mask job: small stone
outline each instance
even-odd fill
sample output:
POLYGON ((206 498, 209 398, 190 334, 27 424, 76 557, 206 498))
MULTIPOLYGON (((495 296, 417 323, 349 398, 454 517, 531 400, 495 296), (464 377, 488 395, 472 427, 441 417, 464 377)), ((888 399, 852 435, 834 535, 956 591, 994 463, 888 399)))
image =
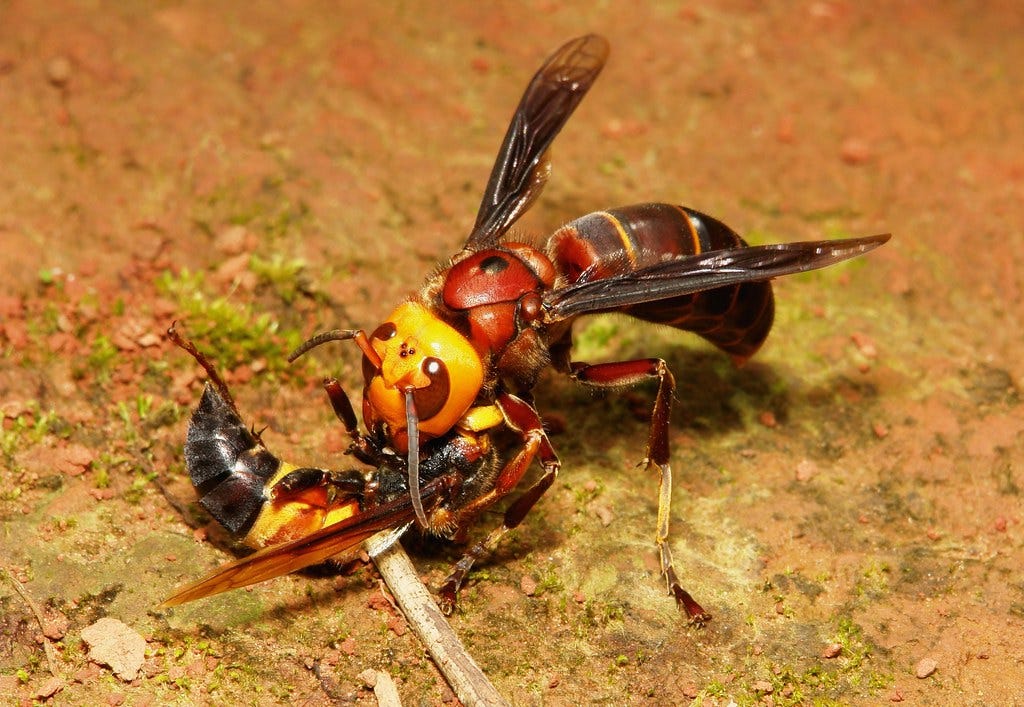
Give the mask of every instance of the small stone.
POLYGON ((0 404, 0 419, 16 419, 23 415, 27 415, 32 413, 32 408, 27 402, 19 401, 8 401, 0 404))
POLYGON ((868 358, 876 358, 878 354, 876 345, 869 336, 861 332, 855 332, 850 335, 853 342, 857 347, 861 354, 868 358))
POLYGON ((162 343, 162 337, 153 332, 148 332, 143 334, 137 339, 137 343, 144 348, 148 348, 158 346, 162 343))
POLYGON ((848 138, 842 144, 840 150, 840 156, 844 163, 851 165, 860 165, 865 163, 870 160, 872 155, 870 146, 865 140, 857 138, 848 138))
POLYGON ((932 675, 937 669, 937 662, 931 658, 924 658, 919 661, 915 667, 915 674, 917 678, 924 679, 932 675))
POLYGON ((67 445, 59 454, 58 461, 58 470, 70 476, 75 476, 83 473, 93 461, 94 454, 88 447, 75 443, 67 445))
POLYGON ((838 643, 831 643, 822 651, 822 658, 831 659, 838 657, 842 652, 842 645, 838 643))
POLYGON ((796 480, 800 482, 805 482, 810 481, 813 477, 817 475, 818 471, 817 465, 812 461, 808 459, 804 459, 798 463, 795 472, 796 480))
POLYGON ((145 658, 146 640, 137 632, 116 618, 105 617, 82 630, 81 638, 90 648, 88 657, 93 662, 109 666, 118 678, 129 683, 136 678, 145 658))
POLYGON ((770 429, 776 427, 778 423, 775 415, 770 411, 761 411, 758 417, 759 423, 765 427, 770 429))
POLYGON ((65 685, 64 681, 61 678, 54 676, 44 682, 37 691, 35 696, 39 699, 47 699, 51 697, 61 690, 65 685))
POLYGON ((524 575, 520 581, 520 587, 524 594, 528 596, 534 596, 538 587, 538 582, 528 575, 524 575))
MULTIPOLYGON (((74 682, 83 684, 98 679, 101 673, 101 669, 96 665, 92 663, 87 663, 82 669, 75 672, 73 678, 74 682)), ((150 677, 157 674, 160 672, 160 668, 157 668, 150 677)))
POLYGON ((408 631, 408 626, 406 622, 403 618, 397 616, 390 619, 387 624, 389 629, 397 636, 402 636, 408 631))
POLYGON ((63 639, 70 624, 69 618, 62 614, 58 614, 44 622, 43 632, 46 637, 52 640, 59 640, 63 639))
POLYGON ((358 674, 357 677, 367 689, 373 689, 377 682, 378 672, 374 669, 366 669, 358 674))
POLYGON ((252 249, 255 243, 255 236, 249 233, 245 227, 240 225, 235 225, 227 228, 219 233, 215 238, 213 244, 214 248, 220 253, 227 256, 236 256, 252 249))
POLYGON ((47 63, 46 70, 47 80, 53 85, 57 87, 61 87, 65 86, 71 77, 72 69, 72 65, 69 59, 65 56, 56 56, 47 63))

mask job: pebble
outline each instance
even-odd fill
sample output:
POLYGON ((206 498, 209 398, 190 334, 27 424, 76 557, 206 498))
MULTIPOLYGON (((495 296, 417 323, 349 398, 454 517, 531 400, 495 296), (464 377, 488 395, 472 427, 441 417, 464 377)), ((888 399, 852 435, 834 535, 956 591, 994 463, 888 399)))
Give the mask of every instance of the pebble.
POLYGON ((94 662, 109 666, 118 678, 128 683, 136 678, 145 659, 146 641, 138 632, 117 619, 105 617, 82 630, 81 636, 83 641, 90 646, 89 659, 94 662))
POLYGON ((58 56, 53 58, 47 63, 46 70, 47 79, 53 85, 57 87, 61 87, 65 86, 71 77, 72 67, 70 60, 64 56, 58 56))
POLYGON ((796 481, 805 482, 810 480, 818 474, 818 468, 815 462, 808 459, 805 459, 797 464, 795 472, 796 481))
POLYGON ((65 685, 64 681, 59 677, 54 676, 45 681, 36 692, 36 697, 39 699, 45 700, 51 697, 61 690, 65 685))
POLYGON ((357 679, 361 681, 366 688, 373 689, 377 682, 378 672, 374 669, 366 669, 357 675, 357 679))
POLYGON ((842 144, 840 150, 840 156, 844 163, 851 165, 860 165, 865 163, 871 159, 871 150, 869 144, 864 140, 857 138, 847 138, 842 144))
POLYGON ((877 348, 873 340, 867 335, 861 332, 854 332, 849 336, 862 355, 868 358, 876 358, 878 354, 877 348))
POLYGON ((917 678, 924 679, 932 675, 937 669, 937 662, 931 658, 924 658, 919 661, 915 667, 915 674, 917 678))
POLYGON ((842 652, 842 645, 838 643, 831 643, 822 651, 822 658, 829 659, 838 657, 842 652))

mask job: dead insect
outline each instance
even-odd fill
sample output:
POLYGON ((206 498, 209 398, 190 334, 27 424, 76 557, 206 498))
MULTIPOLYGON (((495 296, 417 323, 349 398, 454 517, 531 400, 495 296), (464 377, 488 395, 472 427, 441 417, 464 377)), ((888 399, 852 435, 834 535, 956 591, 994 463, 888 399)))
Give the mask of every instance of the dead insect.
POLYGON ((329 400, 352 439, 349 452, 369 468, 343 471, 296 467, 282 463, 244 425, 223 382, 202 355, 172 331, 171 336, 204 366, 212 378, 191 421, 185 451, 187 467, 204 505, 226 527, 262 549, 180 590, 164 604, 174 605, 285 574, 346 551, 382 529, 404 530, 415 522, 425 532, 462 539, 480 513, 514 491, 536 456, 543 468, 543 475, 508 506, 501 525, 471 547, 439 590, 441 607, 450 612, 473 563, 490 551, 507 531, 517 526, 556 478, 560 465, 530 394, 547 365, 588 386, 617 387, 652 380, 658 381, 644 464, 658 470, 660 487, 656 541, 669 591, 693 622, 710 618, 677 579, 668 542, 671 492, 668 433, 674 378, 661 358, 591 364, 571 360, 572 324, 580 315, 612 311, 696 333, 741 362, 758 350, 772 326, 774 308, 770 278, 820 268, 867 252, 887 241, 889 235, 749 247, 728 225, 684 206, 648 203, 589 214, 558 229, 541 249, 505 236, 511 226, 537 199, 549 176, 548 148, 604 66, 610 48, 605 38, 589 34, 566 43, 546 61, 528 85, 501 146, 473 228, 462 250, 368 335, 363 330, 337 330, 314 336, 291 355, 291 360, 328 341, 353 340, 362 352, 364 433, 360 431, 351 403, 336 379, 324 381, 329 400), (522 448, 503 462, 492 446, 490 433, 503 425, 520 435, 522 448))

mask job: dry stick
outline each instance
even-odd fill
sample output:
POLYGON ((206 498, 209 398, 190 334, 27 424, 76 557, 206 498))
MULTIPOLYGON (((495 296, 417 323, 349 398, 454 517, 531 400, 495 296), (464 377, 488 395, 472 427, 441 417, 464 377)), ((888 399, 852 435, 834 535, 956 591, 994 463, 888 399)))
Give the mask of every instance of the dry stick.
POLYGON ((42 634, 44 650, 47 659, 49 670, 54 677, 58 677, 58 672, 54 649, 49 639, 46 635, 46 629, 42 612, 18 580, 6 567, 0 566, 0 570, 6 575, 11 583, 34 615, 42 634))
POLYGON ((460 701, 469 707, 484 706, 505 706, 509 704, 497 691, 467 651, 419 578, 412 564, 393 531, 387 531, 376 535, 365 542, 365 546, 416 635, 425 646, 460 701))

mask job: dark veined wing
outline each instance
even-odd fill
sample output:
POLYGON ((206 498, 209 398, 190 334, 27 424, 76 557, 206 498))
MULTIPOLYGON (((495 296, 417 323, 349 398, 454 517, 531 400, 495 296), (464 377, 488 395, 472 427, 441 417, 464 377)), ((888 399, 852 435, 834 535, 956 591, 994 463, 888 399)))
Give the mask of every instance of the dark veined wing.
MULTIPOLYGON (((397 499, 343 520, 307 536, 288 542, 268 547, 222 566, 199 580, 181 588, 162 603, 160 607, 170 607, 246 586, 287 574, 321 562, 353 548, 378 532, 399 527, 413 520, 415 516, 410 496, 404 495, 397 499)), ((440 494, 448 481, 444 476, 431 481, 422 488, 421 499, 428 501, 440 494)))
POLYGON ((550 170, 546 155, 548 148, 593 83, 603 67, 609 53, 609 44, 603 37, 591 34, 570 41, 557 50, 544 64, 530 82, 513 116, 488 182, 473 229, 465 244, 465 249, 476 250, 493 245, 530 206, 542 190, 550 170))
POLYGON ((780 276, 822 268, 866 253, 889 240, 889 233, 867 237, 828 241, 815 241, 732 248, 680 257, 616 276, 587 281, 550 291, 544 295, 545 322, 551 323, 587 313, 615 310, 630 306, 747 282, 762 281, 780 276))

